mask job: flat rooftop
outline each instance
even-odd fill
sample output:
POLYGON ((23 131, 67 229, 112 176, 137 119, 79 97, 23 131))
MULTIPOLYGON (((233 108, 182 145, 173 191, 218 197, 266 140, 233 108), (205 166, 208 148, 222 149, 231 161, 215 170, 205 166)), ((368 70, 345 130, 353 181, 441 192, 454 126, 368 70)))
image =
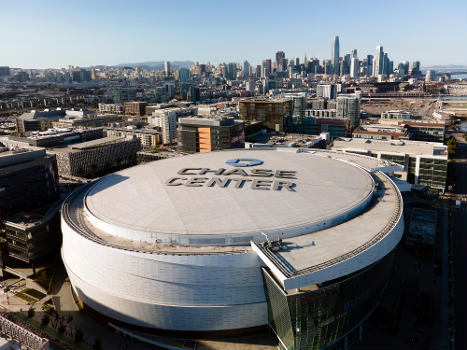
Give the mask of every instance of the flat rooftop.
POLYGON ((66 147, 58 147, 50 148, 49 151, 53 153, 66 153, 77 152, 102 146, 119 142, 125 140, 125 136, 109 136, 85 142, 71 145, 66 147))
POLYGON ((447 159, 447 146, 441 143, 418 141, 412 141, 406 140, 402 141, 390 140, 387 141, 383 140, 374 140, 354 138, 335 138, 332 150, 354 150, 378 152, 399 153, 414 155, 418 155, 439 157, 441 159, 447 159))

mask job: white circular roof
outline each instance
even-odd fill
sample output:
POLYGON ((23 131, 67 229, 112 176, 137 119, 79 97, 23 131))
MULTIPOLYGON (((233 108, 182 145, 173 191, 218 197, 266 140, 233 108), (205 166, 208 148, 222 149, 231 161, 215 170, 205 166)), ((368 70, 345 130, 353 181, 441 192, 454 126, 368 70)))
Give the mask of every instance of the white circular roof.
POLYGON ((85 198, 87 219, 97 228, 109 234, 137 241, 174 243, 188 245, 225 245, 248 244, 250 240, 262 240, 265 234, 274 239, 281 233, 285 237, 295 236, 323 229, 349 219, 363 211, 371 198, 374 186, 373 178, 364 170, 350 163, 312 154, 279 149, 275 150, 234 150, 197 154, 157 161, 127 169, 104 177, 90 188, 85 198), (235 159, 255 159, 263 162, 243 161, 254 166, 234 167, 235 159), (219 176, 213 172, 198 174, 202 168, 218 171, 219 176), (239 179, 246 180, 241 187, 239 179), (183 168, 196 168, 184 172, 183 168), (256 169, 271 170, 271 172, 254 170, 256 169), (280 170, 289 172, 275 173, 280 170), (260 176, 252 177, 255 172, 260 176))

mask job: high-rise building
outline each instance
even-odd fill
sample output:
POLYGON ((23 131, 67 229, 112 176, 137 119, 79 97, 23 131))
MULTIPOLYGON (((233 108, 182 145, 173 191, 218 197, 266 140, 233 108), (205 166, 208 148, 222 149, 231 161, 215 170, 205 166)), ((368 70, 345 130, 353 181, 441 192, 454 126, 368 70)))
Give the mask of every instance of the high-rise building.
POLYGON ((384 55, 383 46, 377 46, 376 49, 376 53, 375 57, 373 61, 373 76, 377 77, 379 75, 384 74, 383 67, 384 69, 384 55))
POLYGON ((402 76, 404 76, 408 74, 409 70, 409 62, 407 61, 402 61, 398 66, 399 75, 402 76))
POLYGON ((194 103, 199 102, 200 100, 200 91, 199 87, 191 85, 188 91, 188 92, 187 96, 188 100, 194 103))
POLYGON ((333 40, 332 53, 332 57, 331 57, 333 73, 338 75, 340 73, 339 70, 339 37, 337 36, 335 36, 333 40))
POLYGON ((436 71, 432 70, 427 70, 426 73, 425 77, 425 81, 428 82, 435 81, 436 77, 436 71))
POLYGON ((374 56, 372 55, 367 55, 367 75, 370 76, 373 74, 373 68, 374 56))
POLYGON ((264 78, 269 76, 269 75, 272 71, 272 63, 271 59, 266 59, 262 61, 261 72, 261 77, 264 78))
POLYGON ((332 99, 336 98, 336 96, 337 88, 335 84, 318 84, 316 88, 316 96, 319 98, 325 98, 332 99))
POLYGON ((0 77, 5 76, 9 76, 10 74, 10 68, 7 66, 0 66, 0 77))
POLYGON ((243 63, 243 67, 242 72, 243 78, 246 79, 249 77, 250 67, 250 65, 248 61, 246 59, 243 63))
POLYGON ((236 63, 232 63, 232 62, 227 64, 227 74, 226 78, 229 80, 234 80, 236 79, 237 65, 236 63))
POLYGON ((358 58, 357 49, 352 49, 350 56, 351 54, 351 58, 358 58))
POLYGON ((166 77, 169 77, 171 73, 171 68, 170 63, 169 61, 165 61, 164 64, 164 72, 166 77))
POLYGON ((350 71, 350 76, 351 78, 355 78, 358 77, 359 73, 359 61, 357 57, 353 57, 351 58, 350 71))
POLYGON ((190 71, 189 69, 180 67, 176 72, 175 77, 179 82, 187 82, 190 78, 190 71))
POLYGON ((412 76, 416 77, 420 75, 420 61, 415 61, 413 62, 412 71, 412 76))
POLYGON ((360 111, 359 98, 354 96, 337 96, 337 111, 336 115, 340 118, 347 118, 352 126, 357 126, 359 122, 360 116, 360 111))
POLYGON ((275 56, 276 60, 276 62, 277 70, 281 72, 284 71, 283 63, 285 58, 285 52, 281 51, 277 51, 275 56))

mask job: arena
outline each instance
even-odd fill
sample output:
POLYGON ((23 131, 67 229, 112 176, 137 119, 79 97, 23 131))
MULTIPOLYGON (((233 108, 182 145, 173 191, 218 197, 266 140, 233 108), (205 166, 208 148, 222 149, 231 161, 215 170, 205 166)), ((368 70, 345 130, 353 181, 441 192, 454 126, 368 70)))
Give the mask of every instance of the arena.
POLYGON ((62 257, 76 296, 84 305, 116 322, 146 330, 178 331, 182 334, 210 334, 242 331, 268 325, 282 346, 288 349, 320 348, 340 342, 358 328, 376 307, 391 275, 393 251, 403 235, 403 204, 399 189, 387 174, 401 169, 398 165, 382 160, 359 155, 322 150, 279 148, 263 150, 231 150, 197 154, 152 162, 114 173, 80 188, 67 198, 62 207, 62 226, 63 236, 62 257))

